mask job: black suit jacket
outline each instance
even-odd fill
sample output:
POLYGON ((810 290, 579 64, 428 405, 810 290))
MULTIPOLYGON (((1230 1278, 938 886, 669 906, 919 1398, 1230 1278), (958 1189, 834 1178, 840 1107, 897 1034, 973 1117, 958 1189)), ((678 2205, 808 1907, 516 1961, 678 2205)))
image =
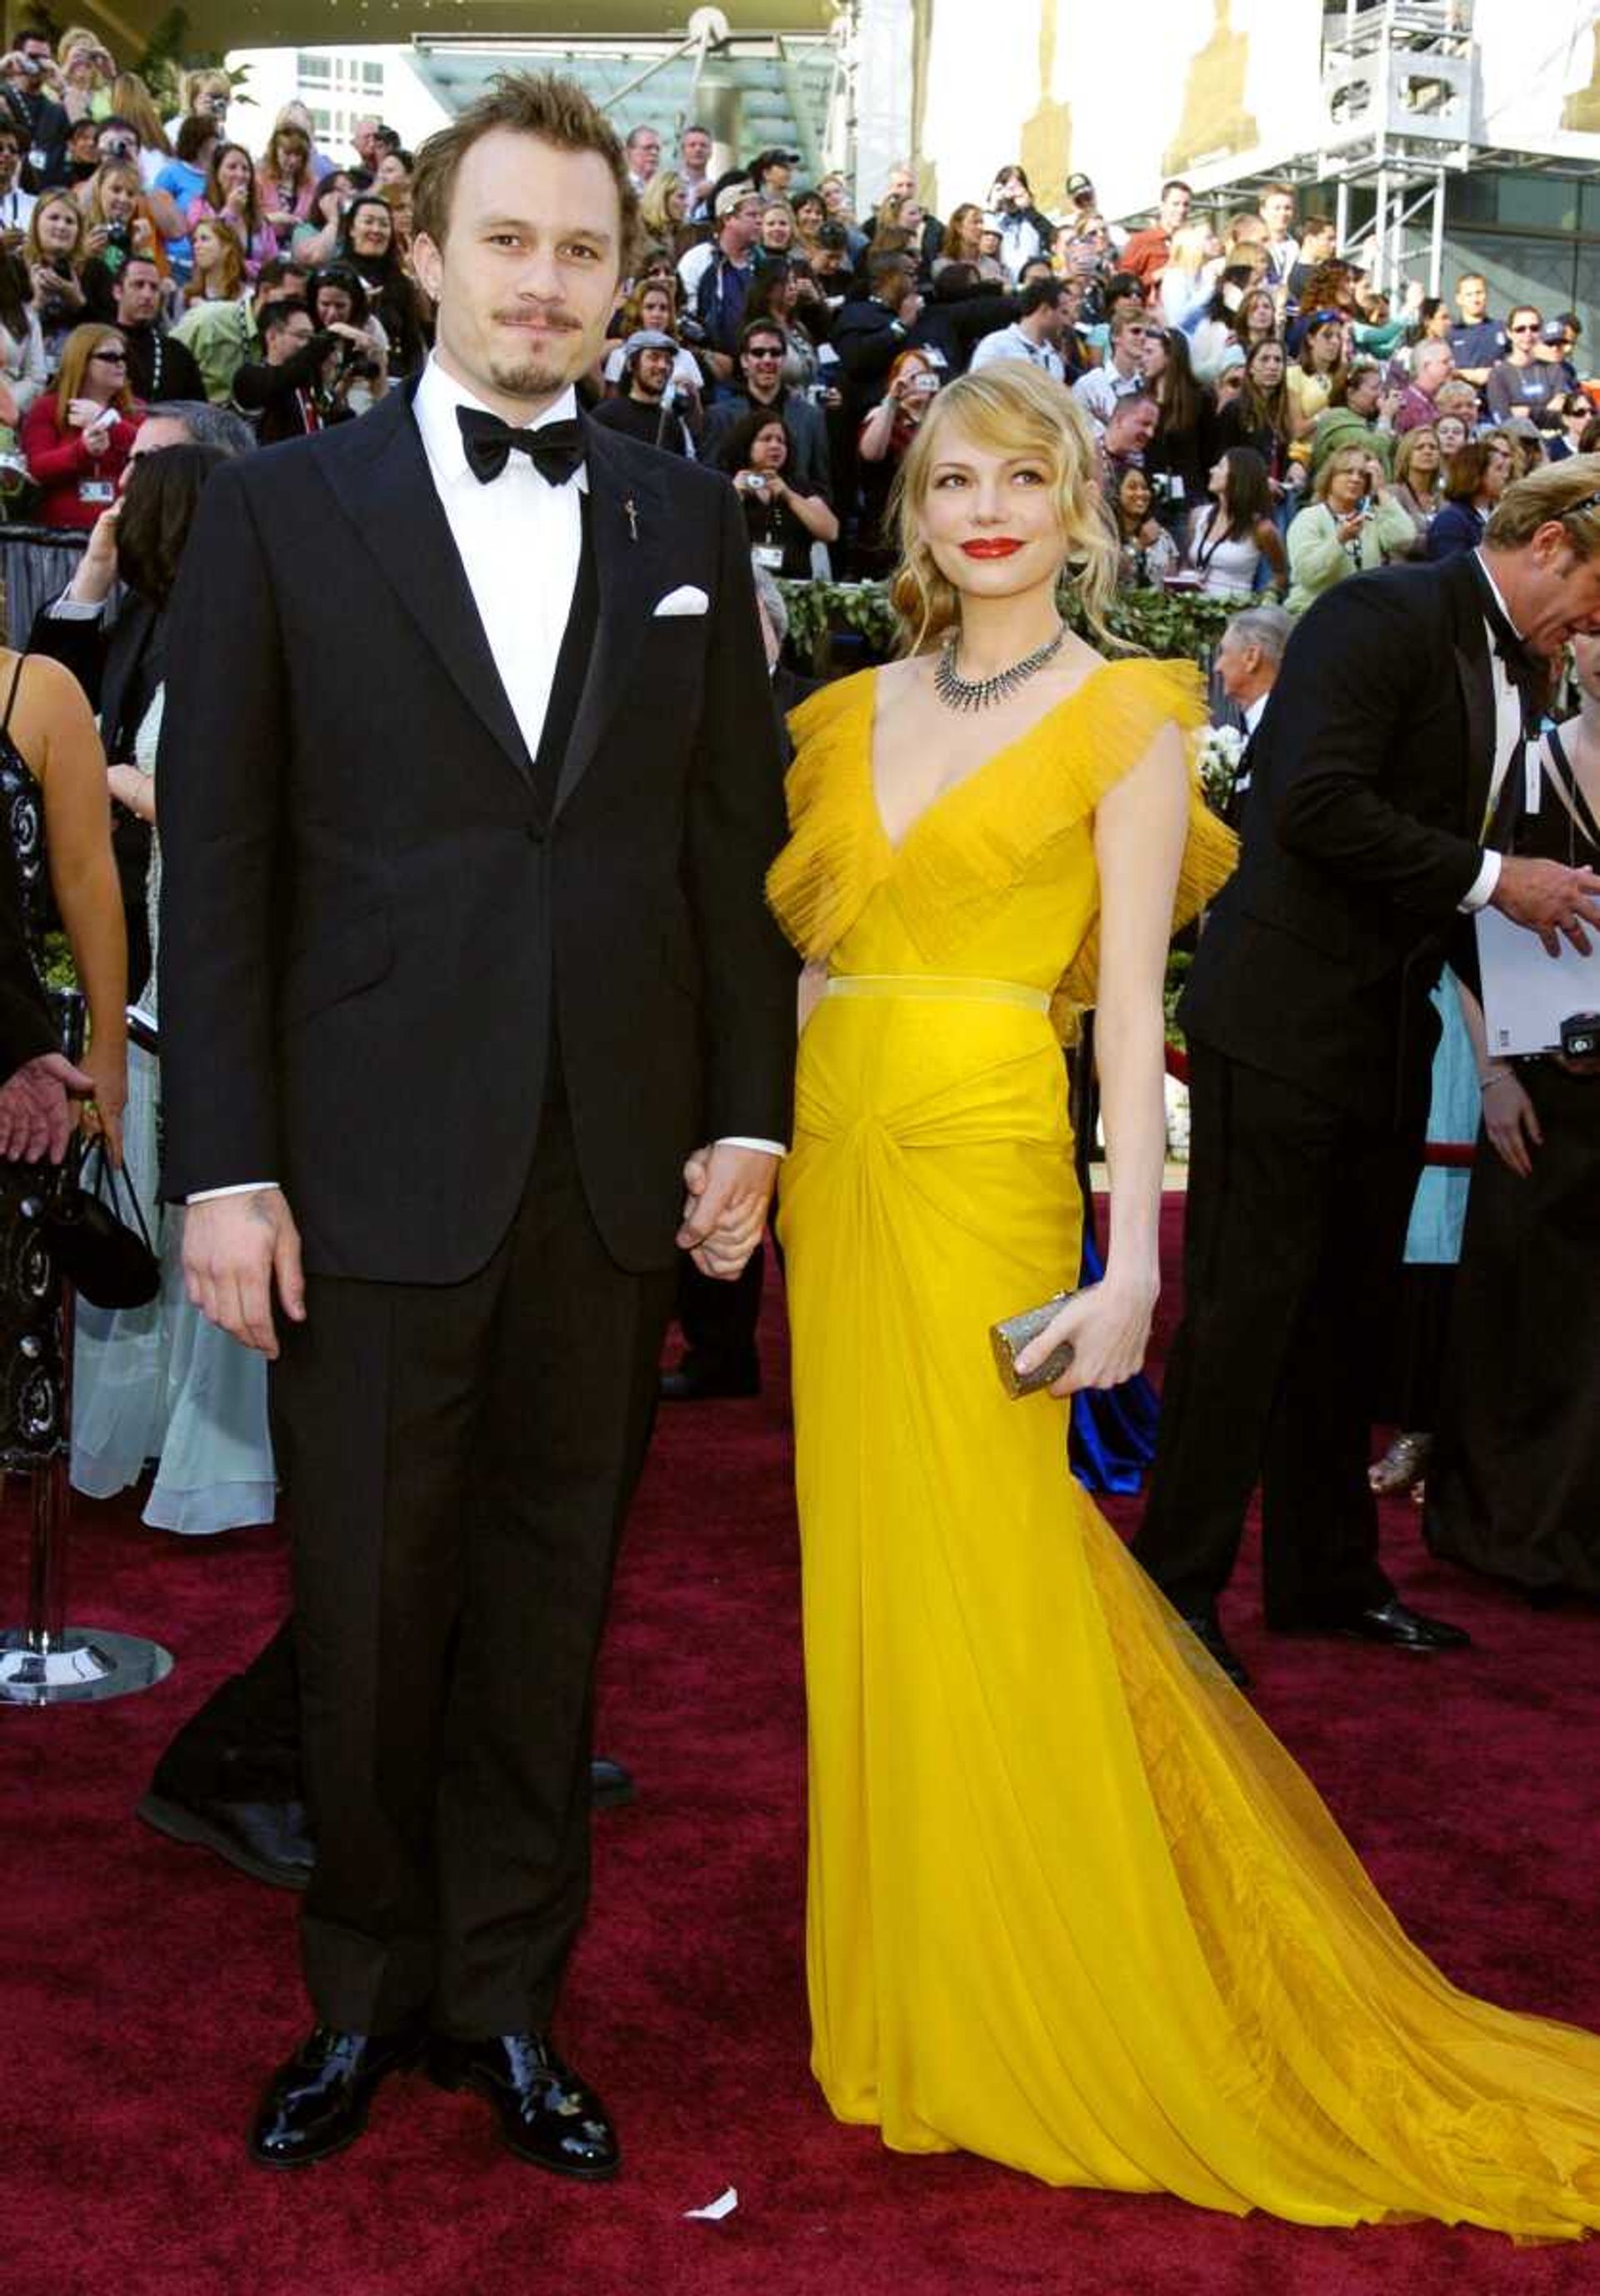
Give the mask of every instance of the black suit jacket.
POLYGON ((455 1283, 483 1265, 510 1226, 526 1179, 556 1037, 586 1193, 608 1249, 629 1269, 670 1265, 685 1151, 725 1134, 788 1137, 793 1055, 793 964, 763 905, 763 873, 784 835, 774 725, 742 518, 724 479, 587 425, 597 635, 550 809, 541 797, 430 473, 406 390, 358 422, 228 464, 206 488, 173 607, 160 768, 164 862, 160 978, 168 1194, 274 1178, 287 1188, 313 1271, 385 1281, 455 1283), (656 618, 656 603, 685 584, 708 594, 708 614, 656 618))
POLYGON ((1435 566, 1396 567, 1348 578, 1313 605, 1291 639, 1274 692, 1251 744, 1252 783, 1238 870, 1216 903, 1194 964, 1178 1018, 1192 1038, 1377 1123, 1411 1119, 1428 1091, 1428 1060, 1438 1031, 1427 1000, 1482 858, 1481 836, 1493 765, 1495 715, 1489 658, 1475 564, 1465 557, 1435 566))

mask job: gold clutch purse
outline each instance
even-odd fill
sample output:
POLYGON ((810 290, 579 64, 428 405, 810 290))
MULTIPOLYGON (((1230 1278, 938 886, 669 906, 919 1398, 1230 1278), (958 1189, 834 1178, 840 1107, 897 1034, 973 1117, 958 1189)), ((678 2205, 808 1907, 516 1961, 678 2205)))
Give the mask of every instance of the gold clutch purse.
POLYGON ((1000 1380, 1008 1396, 1013 1400, 1054 1384, 1070 1367, 1075 1352, 1071 1341, 1063 1341, 1029 1374, 1019 1375, 1015 1359, 1076 1294, 1063 1291, 1038 1306, 1004 1319, 990 1327, 989 1336, 1000 1380))

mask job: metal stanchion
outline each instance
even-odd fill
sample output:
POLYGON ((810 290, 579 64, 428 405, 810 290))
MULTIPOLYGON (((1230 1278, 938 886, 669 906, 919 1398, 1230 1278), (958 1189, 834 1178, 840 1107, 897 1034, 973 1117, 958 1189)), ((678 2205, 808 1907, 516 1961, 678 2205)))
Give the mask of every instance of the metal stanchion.
MULTIPOLYGON (((171 1653, 151 1639, 109 1629, 66 1625, 67 1532, 71 1502, 68 1474, 73 1324, 73 1293, 54 1275, 40 1243, 15 1254, 13 1281, 24 1299, 37 1303, 37 1325, 23 1331, 15 1343, 20 1365, 10 1382, 12 1423, 0 1457, 0 1481, 20 1473, 30 1482, 31 1527, 26 1623, 0 1633, 0 1703, 32 1707, 103 1701, 147 1689, 163 1678, 174 1666, 171 1653)), ((82 997, 60 992, 51 999, 64 1021, 62 1035, 70 1057, 80 1056, 83 1029, 82 997)), ((20 1220, 36 1226, 45 1207, 45 1172, 17 1207, 20 1220)))

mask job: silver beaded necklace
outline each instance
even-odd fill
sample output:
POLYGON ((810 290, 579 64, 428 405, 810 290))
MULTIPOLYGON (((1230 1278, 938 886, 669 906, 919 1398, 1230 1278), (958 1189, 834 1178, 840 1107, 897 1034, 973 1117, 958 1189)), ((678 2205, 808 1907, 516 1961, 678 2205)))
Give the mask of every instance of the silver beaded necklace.
POLYGON ((944 705, 958 713, 980 710, 1005 700, 1054 658, 1063 644, 1068 629, 1063 622, 1049 641, 1005 669, 983 679, 971 680, 961 676, 956 664, 959 634, 953 631, 941 646, 933 677, 935 693, 944 705))

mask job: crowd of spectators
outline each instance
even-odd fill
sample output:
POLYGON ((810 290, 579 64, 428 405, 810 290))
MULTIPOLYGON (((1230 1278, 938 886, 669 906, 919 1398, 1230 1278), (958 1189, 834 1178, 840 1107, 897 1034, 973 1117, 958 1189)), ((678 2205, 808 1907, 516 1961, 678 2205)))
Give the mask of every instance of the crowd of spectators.
MULTIPOLYGON (((1409 283, 1392 307, 1287 185, 1268 184, 1249 210, 1207 214, 1182 180, 1161 184, 1149 223, 1128 233, 1104 217, 1087 176, 1037 191, 1020 165, 1000 166, 983 197, 931 214, 907 163, 859 209, 842 176, 802 183, 797 153, 770 147, 714 176, 712 135, 693 121, 677 132, 638 126, 627 144, 648 240, 587 392, 601 419, 658 447, 721 467, 740 493, 758 560, 774 572, 871 578, 893 562, 893 478, 931 399, 955 376, 997 359, 1027 359, 1070 390, 1096 432, 1105 515, 1118 533, 1125 585, 1276 595, 1294 610, 1357 568, 1470 547, 1504 484, 1540 460, 1581 450, 1596 410, 1579 374, 1577 317, 1522 306, 1495 320, 1481 276, 1459 278, 1452 308, 1409 283)), ((243 414, 267 444, 356 418, 425 361, 431 316, 410 269, 410 155, 377 119, 357 122, 348 161, 318 150, 307 111, 293 103, 250 131, 226 72, 190 72, 171 119, 88 31, 22 32, 0 64, 0 476, 33 481, 21 512, 61 526, 91 527, 115 485, 129 422, 143 404, 203 398, 243 414)))

